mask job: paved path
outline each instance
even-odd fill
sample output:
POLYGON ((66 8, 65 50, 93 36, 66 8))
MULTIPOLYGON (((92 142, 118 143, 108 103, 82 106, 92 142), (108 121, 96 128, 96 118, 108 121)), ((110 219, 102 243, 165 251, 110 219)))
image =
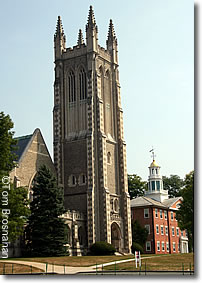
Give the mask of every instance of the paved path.
POLYGON ((21 264, 30 266, 35 267, 41 269, 45 272, 47 267, 47 273, 51 273, 53 272, 59 274, 75 274, 79 272, 85 272, 94 271, 96 270, 92 267, 74 267, 61 265, 49 264, 46 267, 46 263, 34 262, 27 261, 11 260, 1 260, 0 262, 10 263, 21 264))
MULTIPOLYGON (((35 267, 41 269, 42 269, 45 273, 47 268, 47 273, 51 273, 53 272, 59 274, 76 274, 82 272, 92 272, 92 271, 96 272, 96 267, 99 271, 102 267, 121 263, 126 262, 134 261, 134 258, 131 259, 126 259, 117 261, 109 262, 102 264, 95 265, 87 267, 75 267, 60 265, 53 264, 49 263, 47 266, 46 263, 35 262, 16 260, 0 260, 0 262, 11 263, 22 264, 35 267)), ((144 257, 140 259, 143 260, 147 258, 151 258, 152 256, 148 257, 144 257)))

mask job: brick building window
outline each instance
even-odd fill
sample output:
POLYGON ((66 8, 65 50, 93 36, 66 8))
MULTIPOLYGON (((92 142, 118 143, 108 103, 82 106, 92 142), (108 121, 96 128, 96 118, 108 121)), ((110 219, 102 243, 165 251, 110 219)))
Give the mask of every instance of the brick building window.
POLYGON ((151 251, 151 243, 152 242, 148 241, 146 243, 146 251, 151 251))
POLYGON ((175 230, 173 226, 172 229, 172 236, 175 236, 175 230))
POLYGON ((167 219, 167 212, 168 211, 164 210, 164 215, 166 221, 167 219))
POLYGON ((157 241, 157 251, 160 251, 160 241, 157 241))
POLYGON ((165 245, 163 241, 162 244, 162 251, 165 251, 165 245))
POLYGON ((168 253, 169 251, 169 242, 166 242, 166 249, 168 253))
POLYGON ((145 229, 147 229, 149 235, 150 233, 150 225, 148 223, 146 226, 145 224, 145 229))
POLYGON ((168 226, 165 226, 165 235, 168 235, 168 226))
POLYGON ((155 217, 158 218, 158 209, 155 209, 155 217))
POLYGON ((163 225, 161 225, 161 235, 164 235, 164 232, 163 225))
POLYGON ((149 209, 144 209, 144 218, 149 218, 149 209))
POLYGON ((179 236, 179 228, 177 226, 176 231, 176 235, 179 236))
POLYGON ((171 220, 174 220, 173 210, 172 212, 171 210, 171 220))
POLYGON ((156 228, 156 234, 159 234, 159 225, 157 223, 156 228))
POLYGON ((160 219, 163 219, 163 214, 161 209, 160 212, 160 219))
POLYGON ((173 244, 173 252, 176 252, 176 245, 174 241, 173 244))

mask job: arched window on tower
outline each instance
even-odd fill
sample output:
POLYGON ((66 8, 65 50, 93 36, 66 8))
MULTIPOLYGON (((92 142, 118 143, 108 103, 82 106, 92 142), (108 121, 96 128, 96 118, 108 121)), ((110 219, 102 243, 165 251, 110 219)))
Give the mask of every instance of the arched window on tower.
POLYGON ((107 154, 107 163, 110 164, 111 164, 111 153, 109 151, 107 154))
POLYGON ((88 99, 87 98, 87 83, 86 74, 83 68, 82 68, 79 74, 79 84, 80 100, 88 99))
POLYGON ((68 84, 69 98, 69 102, 74 102, 76 101, 76 97, 75 82, 75 76, 72 70, 69 74, 68 79, 68 84))

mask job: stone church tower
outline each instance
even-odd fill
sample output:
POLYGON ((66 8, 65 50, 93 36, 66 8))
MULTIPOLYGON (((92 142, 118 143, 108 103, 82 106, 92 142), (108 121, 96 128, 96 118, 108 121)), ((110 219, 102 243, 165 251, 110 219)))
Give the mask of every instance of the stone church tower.
MULTIPOLYGON (((64 187, 65 201, 65 208, 69 211, 77 211, 85 215, 84 235, 87 248, 97 241, 105 241, 114 245, 117 251, 130 253, 132 244, 131 233, 130 198, 128 192, 128 186, 126 160, 126 145, 123 134, 123 111, 121 107, 120 86, 119 81, 117 41, 111 19, 105 49, 98 44, 98 31, 92 6, 90 7, 86 29, 86 43, 83 38, 82 31, 79 29, 77 45, 72 48, 66 48, 66 40, 60 16, 58 18, 56 30, 54 37, 55 60, 54 105, 53 113, 54 125, 54 161, 57 172, 59 184, 64 187)), ((79 236, 75 232, 75 237, 79 236)))

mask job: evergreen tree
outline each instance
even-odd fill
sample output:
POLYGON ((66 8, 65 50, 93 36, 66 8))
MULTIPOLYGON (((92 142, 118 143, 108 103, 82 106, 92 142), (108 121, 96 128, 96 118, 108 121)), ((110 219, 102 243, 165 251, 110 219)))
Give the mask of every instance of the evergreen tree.
POLYGON ((65 212, 64 205, 64 196, 62 188, 57 187, 55 178, 46 166, 43 166, 39 169, 33 189, 33 200, 31 203, 31 214, 29 219, 29 223, 27 228, 27 232, 29 236, 29 242, 32 256, 61 256, 67 254, 65 245, 67 242, 67 227, 64 222, 64 220, 60 216, 65 212))

